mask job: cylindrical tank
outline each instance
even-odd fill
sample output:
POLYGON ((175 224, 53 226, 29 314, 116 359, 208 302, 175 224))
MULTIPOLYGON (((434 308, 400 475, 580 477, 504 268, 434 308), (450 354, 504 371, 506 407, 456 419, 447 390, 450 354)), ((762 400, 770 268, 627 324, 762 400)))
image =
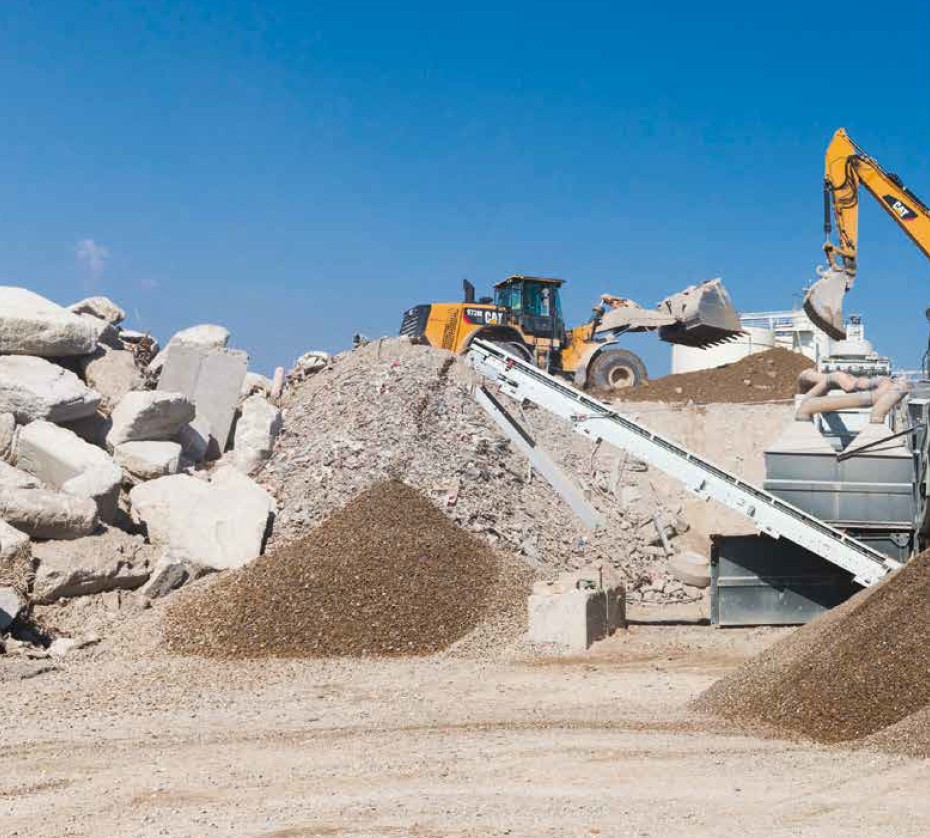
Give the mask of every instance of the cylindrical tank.
POLYGON ((769 350, 775 347, 775 333, 771 330, 753 327, 744 327, 744 333, 725 343, 704 349, 679 345, 672 345, 672 373, 680 373, 713 368, 736 362, 752 354, 769 350))

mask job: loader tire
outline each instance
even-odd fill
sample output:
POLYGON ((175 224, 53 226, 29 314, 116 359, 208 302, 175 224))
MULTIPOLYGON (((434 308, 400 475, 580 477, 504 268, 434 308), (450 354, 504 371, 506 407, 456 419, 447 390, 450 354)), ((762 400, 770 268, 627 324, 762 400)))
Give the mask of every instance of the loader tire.
POLYGON ((533 363, 533 356, 529 349, 522 343, 515 341, 493 341, 504 350, 522 360, 533 363))
POLYGON ((649 378, 644 362, 633 352, 623 349, 610 349, 598 354, 592 362, 588 372, 586 388, 594 392, 613 393, 638 385, 649 378))

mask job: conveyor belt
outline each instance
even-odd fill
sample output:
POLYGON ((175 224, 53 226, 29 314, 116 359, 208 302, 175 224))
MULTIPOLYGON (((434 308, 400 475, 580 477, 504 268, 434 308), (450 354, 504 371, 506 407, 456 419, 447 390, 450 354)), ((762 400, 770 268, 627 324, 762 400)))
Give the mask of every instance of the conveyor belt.
POLYGON ((509 354, 497 345, 476 339, 468 351, 469 362, 484 376, 497 382, 504 393, 519 401, 528 401, 570 422, 574 431, 625 450, 683 483, 687 489, 702 498, 710 498, 750 518, 758 529, 773 537, 784 537, 851 573, 859 584, 871 585, 900 564, 794 506, 718 467, 672 441, 653 432, 601 402, 575 389, 568 384, 509 354))

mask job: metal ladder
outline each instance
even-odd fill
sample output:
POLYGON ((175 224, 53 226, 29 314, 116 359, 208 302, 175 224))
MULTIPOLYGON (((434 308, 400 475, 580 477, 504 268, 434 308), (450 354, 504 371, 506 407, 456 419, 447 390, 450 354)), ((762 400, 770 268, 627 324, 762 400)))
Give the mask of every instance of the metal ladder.
POLYGON ((691 492, 703 499, 710 498, 746 516, 761 531, 775 538, 784 537, 852 574, 857 583, 869 586, 897 567, 899 563, 764 490, 744 481, 658 434, 523 360, 509 354, 498 345, 475 339, 468 350, 467 357, 472 366, 485 377, 498 383, 502 392, 520 402, 528 401, 570 422, 574 431, 595 440, 602 440, 635 456, 679 481, 691 492))

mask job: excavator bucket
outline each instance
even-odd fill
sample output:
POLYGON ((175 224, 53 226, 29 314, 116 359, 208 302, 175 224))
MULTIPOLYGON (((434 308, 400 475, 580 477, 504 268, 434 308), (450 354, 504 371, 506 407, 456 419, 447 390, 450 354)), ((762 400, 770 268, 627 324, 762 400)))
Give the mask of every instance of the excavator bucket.
POLYGON ((663 300, 657 308, 672 317, 674 322, 659 329, 659 338, 665 342, 702 348, 727 341, 742 333, 741 323, 727 291, 720 279, 714 279, 690 287, 663 300))
POLYGON ((832 267, 818 269, 819 279, 808 289, 803 306, 804 310, 813 323, 833 339, 841 340, 846 338, 846 333, 842 305, 844 296, 852 284, 852 276, 844 270, 832 267))

